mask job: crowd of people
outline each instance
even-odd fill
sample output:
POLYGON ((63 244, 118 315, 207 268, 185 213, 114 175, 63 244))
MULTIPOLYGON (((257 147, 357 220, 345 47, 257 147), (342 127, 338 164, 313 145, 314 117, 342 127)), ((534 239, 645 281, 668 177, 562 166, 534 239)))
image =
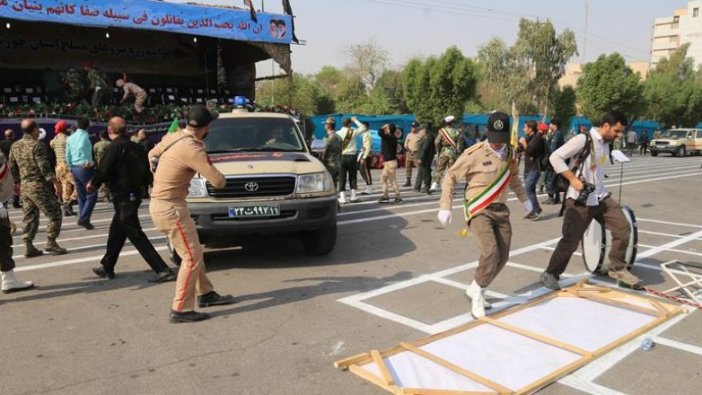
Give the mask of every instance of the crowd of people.
POLYGON ((0 269, 2 275, 2 291, 6 293, 25 290, 34 287, 33 282, 20 280, 14 272, 15 262, 12 256, 13 230, 5 204, 15 196, 19 198, 16 205, 24 212, 22 235, 25 246, 25 258, 32 258, 46 254, 61 255, 69 252, 57 244, 64 215, 72 215, 73 199, 78 202, 77 225, 89 230, 93 229, 90 219, 97 200, 97 191, 104 186, 115 211, 107 238, 106 251, 98 267, 93 268, 94 275, 108 279, 116 278, 115 267, 125 242, 128 238, 156 275, 147 281, 159 283, 176 280, 176 291, 170 316, 170 322, 192 322, 210 318, 207 314, 193 311, 196 303, 200 308, 234 303, 232 295, 218 295, 205 274, 203 251, 185 201, 190 180, 197 171, 217 187, 224 186, 225 178, 211 163, 207 157, 203 141, 209 131, 209 125, 219 115, 203 106, 192 106, 187 112, 185 129, 169 134, 157 146, 148 140, 143 129, 129 138, 125 119, 118 117, 110 119, 100 141, 93 145, 88 134, 90 123, 87 118, 79 118, 73 133, 64 120, 55 124, 56 137, 47 145, 41 139, 42 131, 32 118, 21 121, 22 138, 14 142, 12 133, 6 133, 7 139, 0 154, 0 269), (156 228, 166 234, 171 244, 184 259, 178 276, 164 261, 141 228, 138 212, 144 193, 152 187, 149 209, 156 228), (46 243, 42 252, 32 243, 38 230, 40 212, 47 216, 46 243), (154 163, 153 157, 158 157, 162 165, 151 170, 149 163, 154 163), (55 164, 51 163, 49 152, 55 153, 55 164))
MULTIPOLYGON (((113 280, 118 256, 128 238, 155 273, 149 282, 177 281, 170 317, 171 322, 194 322, 209 318, 208 314, 195 311, 195 305, 201 308, 236 302, 231 295, 219 295, 205 274, 203 249, 185 200, 191 178, 198 172, 216 188, 224 187, 226 180, 209 159, 203 142, 219 113, 198 104, 188 108, 185 128, 168 134, 155 147, 141 130, 129 139, 125 120, 117 116, 110 120, 100 142, 92 145, 88 133, 90 122, 85 118, 78 119, 73 133, 64 120, 55 125, 56 137, 47 145, 42 142, 42 131, 33 119, 22 120, 22 139, 8 145, 8 154, 0 153, 0 261, 2 265, 2 291, 11 292, 31 288, 34 283, 16 278, 11 251, 12 230, 5 204, 18 194, 17 206, 24 211, 23 236, 26 258, 50 254, 66 254, 67 250, 57 244, 64 215, 78 215, 77 225, 92 230, 90 219, 97 200, 97 190, 105 184, 115 211, 108 234, 106 251, 100 263, 93 271, 98 276, 113 280), (183 259, 178 276, 165 263, 141 228, 138 213, 144 193, 152 187, 149 209, 153 222, 183 259), (42 252, 32 244, 38 230, 40 212, 47 217, 46 244, 42 252), (75 199, 78 204, 78 213, 71 210, 75 199), (55 164, 51 163, 49 151, 55 154, 55 164)), ((419 168, 413 190, 430 194, 441 190, 438 220, 445 226, 452 221, 453 191, 459 182, 466 181, 463 203, 464 216, 481 254, 474 280, 465 295, 472 300, 471 314, 480 318, 490 306, 484 299, 484 292, 508 261, 512 234, 509 209, 506 205, 508 188, 515 192, 525 211, 526 219, 537 220, 542 211, 540 204, 561 204, 564 221, 563 236, 540 279, 545 287, 555 290, 560 288, 558 281, 591 220, 598 219, 613 234, 610 277, 633 286, 639 280, 626 269, 624 257, 631 229, 618 204, 604 186, 604 167, 610 157, 611 144, 623 135, 628 122, 624 114, 614 111, 606 115, 599 126, 566 140, 561 123, 554 118, 548 125, 530 121, 524 125, 525 136, 512 148, 509 116, 498 112, 490 115, 484 139, 475 133, 468 140, 454 125, 454 116, 445 117, 443 125, 435 134, 430 125, 414 122, 403 144, 407 157, 408 174, 405 186, 412 186, 411 168, 419 168), (544 203, 537 201, 536 188, 541 178, 549 197, 544 203), (524 183, 518 178, 519 165, 524 160, 524 183), (558 176, 569 185, 565 189, 559 185, 558 176)), ((369 159, 371 152, 369 125, 354 118, 344 119, 338 131, 333 117, 326 120, 327 139, 321 158, 337 186, 339 204, 357 201, 358 170, 367 186, 363 193, 370 193, 372 184, 369 159), (351 195, 346 199, 347 184, 351 195)), ((397 176, 400 130, 391 122, 380 129, 383 168, 381 177, 382 191, 379 203, 389 203, 391 187, 395 203, 403 202, 397 176)))

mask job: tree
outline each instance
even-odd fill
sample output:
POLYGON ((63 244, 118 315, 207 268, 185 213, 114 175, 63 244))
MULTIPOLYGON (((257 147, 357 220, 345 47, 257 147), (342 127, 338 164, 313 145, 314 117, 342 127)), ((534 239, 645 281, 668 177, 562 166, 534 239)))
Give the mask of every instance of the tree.
POLYGON ((583 73, 577 85, 576 91, 581 107, 581 112, 593 122, 599 122, 608 111, 615 110, 621 111, 633 118, 642 112, 645 103, 643 95, 643 87, 638 73, 634 73, 626 64, 622 56, 616 52, 608 56, 602 54, 595 62, 586 64, 583 69, 583 73))
POLYGON ((539 112, 546 115, 558 82, 565 72, 565 64, 578 52, 574 33, 567 29, 558 36, 552 23, 548 20, 544 22, 520 19, 517 42, 510 48, 500 39, 494 38, 480 48, 478 57, 483 77, 480 90, 487 106, 507 112, 514 102, 520 113, 539 112))
POLYGON ((464 56, 458 48, 452 46, 439 58, 429 58, 424 62, 414 58, 403 70, 402 79, 403 89, 409 110, 415 113, 418 119, 431 121, 437 124, 446 116, 450 114, 460 117, 463 113, 467 102, 474 97, 477 78, 476 67, 472 61, 464 56))
POLYGON ((386 70, 378 79, 376 84, 370 93, 368 107, 365 112, 371 114, 399 114, 408 112, 403 93, 402 78, 402 72, 395 70, 386 70))
POLYGON ((375 85, 378 79, 386 68, 389 60, 389 53, 377 43, 374 39, 370 39, 368 42, 352 45, 346 49, 346 54, 348 59, 347 68, 351 74, 360 78, 368 89, 372 89, 375 85))
POLYGON ((562 123, 562 128, 565 130, 569 128, 570 122, 573 116, 575 116, 577 112, 576 106, 577 96, 574 88, 570 86, 566 86, 561 89, 556 89, 552 97, 553 118, 559 119, 562 123))
POLYGON ((541 114, 547 115, 549 103, 551 102, 551 95, 555 92, 558 80, 564 75, 567 62, 577 53, 577 46, 574 32, 568 29, 557 35, 553 25, 549 20, 542 22, 538 20, 532 21, 522 18, 519 24, 519 32, 514 51, 527 65, 530 72, 529 88, 535 99, 535 103, 541 114))
POLYGON ((363 112, 365 106, 367 102, 368 98, 365 85, 363 81, 360 77, 352 75, 342 80, 337 90, 336 96, 334 98, 336 104, 335 106, 336 112, 347 113, 354 113, 363 112))
POLYGON ((662 59, 655 69, 650 72, 648 80, 644 84, 644 95, 649 105, 645 116, 656 120, 667 126, 678 125, 695 126, 699 120, 702 107, 702 78, 698 77, 694 70, 694 60, 686 56, 690 44, 685 44, 667 58, 662 59))
POLYGON ((344 73, 340 70, 332 66, 327 65, 322 67, 318 73, 314 77, 315 83, 319 85, 323 92, 328 96, 333 98, 337 95, 337 90, 342 82, 345 78, 344 73))
POLYGON ((330 113, 334 111, 333 107, 329 108, 328 98, 319 86, 315 83, 313 79, 299 74, 295 74, 292 80, 292 86, 289 79, 282 79, 265 81, 257 85, 257 102, 262 105, 273 106, 283 103, 287 103, 289 92, 292 98, 291 107, 303 114, 312 115, 330 113))
POLYGON ((508 48, 504 41, 495 37, 479 49, 478 58, 481 72, 480 89, 482 93, 483 101, 488 108, 509 112, 513 102, 516 102, 520 112, 528 113, 527 107, 531 100, 528 96, 528 76, 529 72, 528 65, 524 58, 520 56, 514 48, 508 48))

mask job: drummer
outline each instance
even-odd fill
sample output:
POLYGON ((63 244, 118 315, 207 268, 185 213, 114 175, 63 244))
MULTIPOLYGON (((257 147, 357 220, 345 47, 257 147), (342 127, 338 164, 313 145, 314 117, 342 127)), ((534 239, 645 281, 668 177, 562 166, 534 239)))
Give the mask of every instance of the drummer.
POLYGON ((628 123, 626 116, 618 111, 611 111, 604 116, 599 128, 593 128, 589 131, 590 139, 584 133, 575 136, 550 156, 550 161, 556 173, 560 174, 568 180, 570 185, 566 195, 564 221, 562 228, 563 235, 551 257, 548 267, 540 276, 540 280, 545 287, 554 290, 560 290, 559 280, 593 218, 604 225, 612 233, 612 244, 609 256, 611 266, 608 272, 609 277, 630 286, 638 284, 640 280, 626 269, 625 256, 631 232, 630 226, 619 205, 611 196, 604 184, 605 167, 609 158, 609 143, 621 137, 628 123), (590 143, 589 155, 576 174, 568 168, 566 160, 571 159, 571 164, 590 143))

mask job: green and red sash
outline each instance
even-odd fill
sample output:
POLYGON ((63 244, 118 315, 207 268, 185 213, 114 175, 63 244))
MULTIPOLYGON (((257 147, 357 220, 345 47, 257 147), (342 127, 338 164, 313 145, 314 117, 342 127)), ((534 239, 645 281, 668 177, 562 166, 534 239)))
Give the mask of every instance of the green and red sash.
MULTIPOLYGON (((469 201, 466 194, 464 201, 464 213, 466 221, 469 221, 480 212, 492 203, 502 194, 508 185, 513 175, 510 169, 512 160, 512 151, 511 147, 508 147, 507 157, 504 166, 501 170, 496 179, 475 197, 469 201)), ((467 185, 464 193, 467 192, 468 187, 467 185)))
POLYGON ((451 145, 452 149, 456 150, 457 148, 457 144, 454 140, 452 136, 450 134, 446 129, 441 127, 440 132, 444 140, 450 145, 451 145))

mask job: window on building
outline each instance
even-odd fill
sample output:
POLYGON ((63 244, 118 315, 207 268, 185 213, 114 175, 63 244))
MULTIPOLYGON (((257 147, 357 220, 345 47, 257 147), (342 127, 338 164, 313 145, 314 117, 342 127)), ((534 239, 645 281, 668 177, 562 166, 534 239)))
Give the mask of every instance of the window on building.
POLYGON ((693 7, 693 17, 698 17, 699 15, 699 7, 695 7, 694 9, 693 7))

